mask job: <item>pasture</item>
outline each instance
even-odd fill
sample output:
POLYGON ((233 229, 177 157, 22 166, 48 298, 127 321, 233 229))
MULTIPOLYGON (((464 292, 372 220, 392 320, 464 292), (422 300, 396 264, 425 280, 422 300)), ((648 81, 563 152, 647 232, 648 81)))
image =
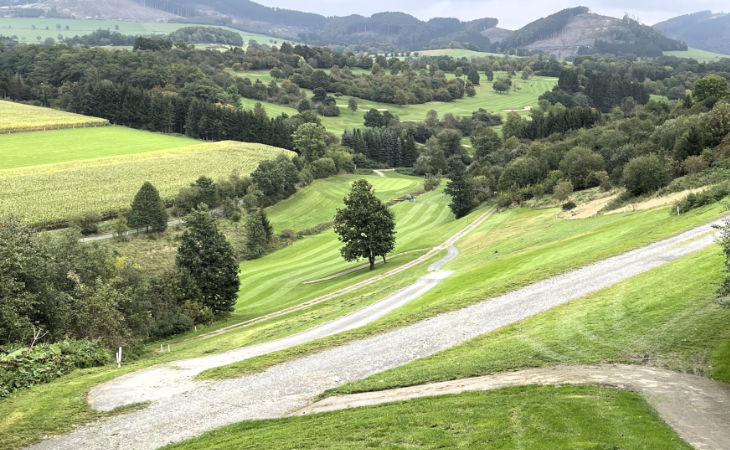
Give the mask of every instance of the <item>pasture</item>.
POLYGON ((53 109, 22 104, 8 101, 0 100, 0 134, 22 132, 70 128, 93 127, 108 125, 108 120, 104 119, 86 116, 53 109))
POLYGON ((667 51, 663 52, 664 56, 672 56, 682 58, 689 58, 697 60, 699 62, 711 62, 718 61, 722 59, 730 58, 730 55, 722 54, 689 47, 687 51, 667 51))
POLYGON ((186 137, 168 135, 115 126, 66 129, 41 132, 17 133, 0 135, 0 152, 2 156, 0 163, 0 170, 39 165, 52 164, 143 153, 194 145, 201 142, 186 137))
MULTIPOLYGON (((473 111, 483 108, 492 113, 504 115, 513 110, 525 115, 528 111, 525 107, 536 107, 539 96, 553 88, 557 83, 557 78, 535 76, 528 80, 522 80, 520 76, 513 77, 513 88, 506 94, 497 93, 482 74, 481 84, 475 88, 477 93, 474 97, 467 97, 449 102, 434 102, 410 105, 396 105, 377 102, 356 98, 358 108, 355 112, 347 108, 349 96, 344 95, 335 98, 342 114, 338 117, 320 117, 321 122, 329 131, 339 135, 345 130, 363 127, 363 115, 370 109, 387 110, 399 117, 401 121, 424 121, 429 110, 436 110, 441 118, 446 112, 459 116, 471 115, 473 111)), ((262 104, 271 118, 284 113, 290 116, 299 113, 295 108, 251 99, 243 98, 241 101, 244 108, 251 109, 258 103, 262 104)), ((236 72, 237 75, 261 80, 267 82, 268 71, 249 71, 245 72, 236 72)), ((506 74, 495 72, 495 79, 506 74)), ((309 98, 314 94, 310 91, 304 90, 309 98)))
MULTIPOLYGON (((158 22, 145 22, 81 19, 49 18, 22 18, 0 17, 0 35, 16 38, 20 43, 38 43, 50 38, 60 42, 64 38, 87 35, 99 29, 103 29, 126 35, 152 35, 169 34, 182 27, 195 26, 211 26, 188 23, 158 22)), ((285 40, 278 38, 256 33, 247 32, 227 27, 218 27, 240 34, 245 44, 250 40, 255 40, 260 44, 279 45, 285 40)))
MULTIPOLYGON (((0 170, 0 189, 4 194, 0 199, 0 214, 16 214, 30 224, 50 226, 61 224, 84 212, 92 212, 102 215, 109 216, 127 208, 138 189, 146 180, 155 185, 164 199, 171 200, 180 188, 193 182, 200 176, 205 175, 214 179, 226 177, 232 173, 247 174, 254 170, 261 160, 274 158, 285 150, 258 144, 225 141, 220 143, 190 145, 173 148, 78 161, 70 161, 0 170)), ((113 147, 114 142, 104 143, 113 147)))

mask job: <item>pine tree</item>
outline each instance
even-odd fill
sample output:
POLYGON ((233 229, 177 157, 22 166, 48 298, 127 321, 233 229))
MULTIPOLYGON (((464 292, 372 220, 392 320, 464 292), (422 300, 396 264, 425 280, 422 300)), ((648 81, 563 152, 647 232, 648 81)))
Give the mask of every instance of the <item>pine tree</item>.
POLYGON ((444 192, 452 197, 452 201, 449 206, 456 217, 457 218, 463 217, 471 211, 474 201, 473 191, 469 180, 466 174, 466 168, 460 158, 456 157, 450 159, 449 164, 449 171, 448 175, 450 180, 447 184, 444 192))
POLYGON ((386 254, 394 249, 395 241, 395 225, 393 213, 374 195, 371 185, 365 180, 361 179, 354 182, 348 197, 344 198, 345 208, 338 209, 334 221, 334 228, 340 239, 345 245, 340 250, 341 254, 346 261, 351 261, 362 257, 368 259, 371 271, 374 267, 376 257, 381 256, 385 262, 386 254))
POLYGON ((245 225, 246 235, 246 248, 248 258, 253 259, 263 256, 266 252, 273 236, 273 229, 264 211, 260 210, 253 212, 249 215, 245 225))
POLYGON ((185 218, 186 231, 182 235, 176 258, 176 265, 181 275, 181 286, 187 297, 193 300, 199 300, 215 314, 227 313, 233 310, 240 284, 238 276, 238 266, 233 255, 233 249, 225 237, 217 228, 215 221, 206 210, 195 210, 185 218))
POLYGON ((136 229, 143 228, 147 231, 160 232, 164 231, 167 227, 167 214, 164 203, 161 199, 157 190, 151 183, 145 182, 137 193, 131 205, 131 209, 128 216, 128 225, 136 229))

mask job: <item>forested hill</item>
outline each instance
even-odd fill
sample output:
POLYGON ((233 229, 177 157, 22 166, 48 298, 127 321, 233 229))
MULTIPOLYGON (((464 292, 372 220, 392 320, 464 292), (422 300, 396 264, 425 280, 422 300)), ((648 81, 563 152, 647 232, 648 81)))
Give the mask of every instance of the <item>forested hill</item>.
POLYGON ((659 30, 671 38, 682 40, 692 47, 719 53, 730 54, 730 14, 716 14, 709 11, 703 11, 695 13, 676 17, 654 25, 655 29, 659 30))
POLYGON ((619 19, 591 13, 587 7, 577 7, 564 10, 544 18, 539 19, 512 33, 500 43, 499 49, 503 51, 525 50, 540 51, 563 58, 583 53, 600 53, 617 55, 660 56, 665 50, 686 50, 686 44, 666 37, 660 32, 626 17, 619 19))
POLYGON ((425 22, 402 12, 385 12, 366 17, 359 15, 350 15, 339 17, 325 17, 321 15, 277 8, 270 8, 248 0, 146 0, 146 5, 173 12, 184 6, 188 11, 193 10, 195 15, 209 14, 213 10, 216 14, 229 17, 233 23, 253 31, 272 33, 318 45, 361 46, 371 50, 420 50, 426 48, 446 47, 455 42, 467 48, 487 51, 492 49, 490 40, 481 33, 497 27, 498 19, 486 18, 465 22, 451 18, 435 18, 425 22))

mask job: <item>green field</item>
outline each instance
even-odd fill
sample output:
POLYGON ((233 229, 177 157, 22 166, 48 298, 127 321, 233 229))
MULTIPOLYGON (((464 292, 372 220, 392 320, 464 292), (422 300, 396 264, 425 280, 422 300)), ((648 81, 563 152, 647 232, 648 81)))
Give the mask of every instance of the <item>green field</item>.
POLYGON ((0 161, 0 170, 39 165, 52 164, 150 152, 199 144, 201 142, 189 138, 149 132, 114 126, 106 127, 68 129, 40 132, 16 133, 0 135, 0 153, 3 157, 0 161))
MULTIPOLYGON (((62 223, 84 212, 93 212, 106 215, 115 213, 128 207, 135 193, 145 181, 150 181, 157 187, 163 199, 171 199, 180 188, 189 184, 202 175, 216 179, 226 177, 233 173, 247 174, 254 170, 261 160, 274 158, 284 150, 264 145, 227 141, 218 143, 190 145, 168 149, 77 161, 70 161, 0 170, 0 189, 4 194, 0 199, 0 215, 16 214, 29 223, 39 225, 50 225, 62 223)), ((95 142, 95 145, 115 146, 115 141, 95 142)), ((107 129, 85 129, 69 131, 96 132, 107 129)), ((36 133, 27 133, 34 139, 36 133)), ((150 134, 154 139, 160 135, 150 134)), ((118 128, 109 128, 114 132, 118 128)))
POLYGON ((722 259, 719 248, 712 247, 633 278, 582 299, 577 300, 479 337, 457 347, 339 388, 337 392, 357 392, 481 375, 544 365, 613 363, 648 364, 679 371, 713 376, 730 383, 730 355, 719 351, 723 345, 730 344, 730 310, 715 303, 715 292, 722 277, 722 259))
POLYGON ((332 221, 337 207, 343 207, 342 199, 348 194, 352 182, 358 179, 367 179, 375 188, 375 193, 381 200, 386 201, 401 198, 408 193, 415 193, 423 189, 423 178, 401 175, 395 172, 385 171, 385 178, 374 175, 340 175, 319 180, 297 192, 297 194, 267 209, 267 214, 276 232, 286 229, 298 231, 316 226, 323 223, 332 221))
POLYGON ((721 206, 712 205, 678 217, 668 215, 665 209, 613 215, 581 220, 567 220, 556 218, 558 208, 534 210, 524 208, 511 210, 493 215, 456 245, 461 254, 444 268, 456 272, 419 298, 362 328, 292 348, 204 372, 202 377, 217 378, 229 377, 262 370, 274 364, 397 327, 405 325, 477 302, 641 246, 706 222, 722 213, 721 206))
MULTIPOLYGON (((34 43, 41 42, 50 37, 59 41, 59 34, 64 38, 87 35, 99 29, 103 29, 121 33, 125 35, 145 35, 168 34, 183 27, 196 26, 210 26, 185 23, 149 22, 118 21, 110 20, 74 19, 50 18, 18 18, 0 17, 0 35, 17 38, 20 43, 34 43)), ((241 34, 244 44, 253 39, 262 44, 275 44, 279 45, 285 40, 278 38, 256 33, 252 33, 226 27, 218 27, 241 34)))
MULTIPOLYGON (((523 80, 518 76, 512 78, 514 88, 506 94, 497 94, 484 76, 480 85, 476 86, 477 96, 467 97, 450 102, 432 102, 415 105, 397 105, 375 102, 357 98, 358 110, 353 112, 347 108, 348 96, 337 97, 337 103, 341 112, 340 117, 320 117, 323 125, 331 132, 340 135, 345 129, 363 128, 363 114, 372 108, 389 111, 399 117, 401 121, 423 121, 428 111, 432 109, 437 111, 440 117, 447 113, 462 116, 468 115, 482 107, 490 112, 504 115, 512 109, 526 115, 525 107, 536 107, 539 96, 553 88, 557 83, 557 78, 543 77, 534 77, 529 80, 523 80)), ((252 109, 256 103, 262 103, 270 118, 285 113, 290 116, 298 113, 296 109, 286 106, 244 98, 241 104, 246 108, 252 109)), ((236 74, 254 79, 258 78, 267 83, 268 71, 236 72, 236 74)), ((314 94, 310 91, 304 90, 310 98, 314 94)), ((505 73, 495 73, 495 77, 503 76, 505 73)))
MULTIPOLYGON (((12 102, 0 100, 0 134, 20 132, 83 127, 103 126, 109 124, 108 120, 104 119, 86 116, 48 108, 39 107, 12 102)), ((4 141, 0 140, 3 145, 2 148, 4 154, 5 146, 4 141)))
POLYGON ((699 62, 709 62, 718 61, 722 59, 730 58, 730 55, 716 53, 698 49, 690 47, 687 51, 666 51, 662 53, 666 56, 673 56, 681 58, 689 58, 697 60, 699 62))
POLYGON ((686 449, 691 448, 661 420, 639 395, 607 388, 584 386, 527 386, 522 387, 426 398, 369 407, 273 420, 247 421, 217 429, 185 442, 165 447, 172 449, 206 449, 259 448, 264 441, 267 448, 328 449, 401 448, 528 449, 549 448, 636 449, 641 448, 686 449))

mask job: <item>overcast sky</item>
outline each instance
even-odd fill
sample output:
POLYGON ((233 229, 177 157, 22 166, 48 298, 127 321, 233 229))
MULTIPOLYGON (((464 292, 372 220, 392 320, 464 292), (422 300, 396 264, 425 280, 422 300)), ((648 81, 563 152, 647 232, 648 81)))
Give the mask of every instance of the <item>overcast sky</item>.
POLYGON ((265 5, 338 16, 353 14, 369 15, 376 12, 389 11, 399 11, 409 13, 424 20, 434 17, 457 17, 464 20, 486 17, 497 17, 502 27, 516 29, 536 19, 553 13, 565 8, 581 5, 589 7, 593 12, 618 17, 622 17, 626 12, 646 24, 650 25, 675 16, 705 10, 719 12, 730 9, 727 0, 592 0, 585 0, 580 3, 561 0, 550 1, 530 0, 511 1, 499 0, 403 0, 399 1, 385 0, 320 0, 305 2, 298 0, 253 0, 265 5))

